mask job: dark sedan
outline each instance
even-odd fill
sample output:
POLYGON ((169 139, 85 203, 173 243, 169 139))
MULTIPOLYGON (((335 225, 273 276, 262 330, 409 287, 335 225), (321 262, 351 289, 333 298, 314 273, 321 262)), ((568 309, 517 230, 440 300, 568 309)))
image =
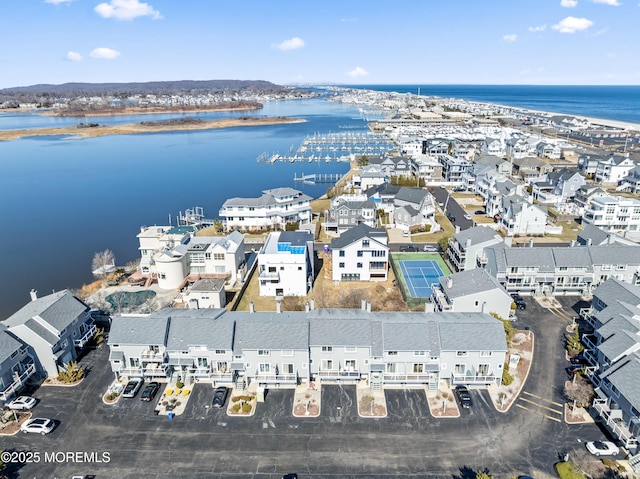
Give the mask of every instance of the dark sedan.
POLYGON ((521 310, 525 310, 526 308, 526 303, 525 301, 520 295, 516 294, 512 294, 512 298, 515 304, 517 309, 521 310))
POLYGON ((152 401, 157 393, 161 385, 157 382, 151 382, 146 386, 141 395, 140 400, 143 401, 152 401))
POLYGON ((214 392, 212 403, 213 407, 218 408, 222 408, 225 404, 228 393, 228 387, 217 387, 214 392))

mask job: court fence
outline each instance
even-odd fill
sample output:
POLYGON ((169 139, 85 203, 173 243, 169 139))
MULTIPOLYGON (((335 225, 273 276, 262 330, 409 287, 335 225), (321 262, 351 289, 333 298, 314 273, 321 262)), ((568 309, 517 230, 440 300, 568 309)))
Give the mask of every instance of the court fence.
POLYGON ((425 303, 431 302, 431 298, 425 298, 413 297, 410 295, 408 286, 405 278, 398 263, 399 260, 414 259, 420 259, 413 256, 414 255, 392 254, 390 259, 392 269, 399 286, 400 291, 405 302, 409 310, 415 310, 422 309, 425 303))

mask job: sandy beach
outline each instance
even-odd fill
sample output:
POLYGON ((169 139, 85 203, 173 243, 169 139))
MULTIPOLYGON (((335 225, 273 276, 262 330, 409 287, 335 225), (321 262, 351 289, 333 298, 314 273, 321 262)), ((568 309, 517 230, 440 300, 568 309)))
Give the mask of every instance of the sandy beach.
POLYGON ((243 118, 236 118, 202 121, 172 123, 164 122, 148 122, 117 125, 91 127, 87 126, 74 126, 59 128, 25 129, 21 130, 10 130, 0 131, 0 141, 7 141, 32 136, 42 136, 61 135, 79 138, 86 138, 110 135, 120 135, 146 133, 153 133, 173 131, 194 131, 249 126, 259 126, 281 124, 298 123, 307 121, 299 118, 281 117, 245 117, 243 118))

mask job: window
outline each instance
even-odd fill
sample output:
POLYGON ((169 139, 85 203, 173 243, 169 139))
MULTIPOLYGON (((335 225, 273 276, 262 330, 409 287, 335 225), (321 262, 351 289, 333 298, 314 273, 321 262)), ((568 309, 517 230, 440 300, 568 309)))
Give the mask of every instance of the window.
POLYGON ((164 273, 159 273, 159 278, 163 280, 167 279, 166 278, 166 274, 164 273))
POLYGON ((322 346, 321 348, 322 352, 333 352, 333 347, 331 346, 322 346))
POLYGON ((214 253, 214 260, 223 260, 225 259, 225 255, 222 253, 214 253))
POLYGON ((199 368, 204 368, 208 367, 208 358, 204 357, 206 358, 197 358, 197 364, 199 368))
POLYGON ((480 353, 480 357, 491 357, 492 355, 492 351, 481 351, 480 353))
POLYGON ((468 351, 457 351, 456 356, 459 357, 464 357, 468 356, 468 351))
POLYGON ((610 270, 612 269, 612 265, 608 264, 603 264, 601 267, 602 270, 610 270))
POLYGON ((345 364, 344 369, 348 371, 355 371, 356 369, 356 361, 355 359, 351 359, 349 360, 345 360, 345 364))
POLYGON ((616 266, 616 270, 626 270, 626 265, 622 264, 623 265, 618 265, 616 266))
POLYGON ((259 372, 262 373, 270 373, 271 371, 271 365, 268 363, 260 363, 259 366, 259 372))
POLYGON ((362 246, 365 247, 369 247, 370 245, 370 241, 367 239, 363 239, 362 242, 362 246))
POLYGON ((357 256, 359 257, 363 257, 364 252, 362 250, 358 250, 357 252, 357 256))
POLYGON ((248 362, 246 363, 245 364, 245 370, 249 370, 251 368, 251 364, 252 363, 248 362))
POLYGON ((380 251, 371 251, 372 258, 373 257, 385 257, 386 255, 386 251, 382 250, 380 251))
POLYGON ((482 376, 486 376, 489 375, 490 368, 489 364, 479 364, 478 367, 478 375, 482 376))
POLYGON ((339 256, 342 257, 346 256, 345 255, 345 251, 344 250, 340 250, 339 252, 339 256))
POLYGON ((294 354, 293 350, 282 350, 281 352, 281 356, 286 357, 290 357, 294 355, 294 354))
POLYGON ((415 373, 423 373, 424 371, 424 364, 418 363, 414 363, 413 365, 412 372, 415 373))
POLYGON ((466 365, 464 364, 456 364, 454 368, 454 374, 462 375, 465 374, 466 370, 466 365))
POLYGON ((270 351, 268 350, 258 350, 258 356, 268 356, 270 355, 270 351))
POLYGON ((224 354, 226 354, 226 350, 215 350, 215 354, 219 355, 224 354))
POLYGON ((424 356, 426 355, 426 351, 414 351, 414 356, 424 356))
POLYGON ((138 368, 140 366, 139 362, 139 358, 129 358, 130 367, 134 368, 138 368))
POLYGON ((357 264, 357 268, 362 268, 363 264, 364 263, 358 262, 357 264))
POLYGON ((299 272, 300 271, 302 270, 302 266, 298 266, 297 268, 299 272))
POLYGON ((356 353, 357 351, 357 347, 349 346, 345 346, 344 349, 345 353, 356 353))
POLYGON ((283 363, 282 366, 282 373, 285 374, 290 374, 288 375, 294 374, 294 365, 290 363, 283 363))
POLYGON ((396 351, 388 351, 387 354, 389 356, 397 356, 398 354, 398 352, 396 351))
POLYGON ((396 363, 387 363, 386 366, 386 372, 389 373, 395 373, 396 371, 396 363))
POLYGON ((345 267, 345 263, 344 262, 340 262, 339 264, 339 268, 343 268, 345 267))
POLYGON ((333 368, 333 360, 331 360, 323 359, 321 363, 321 369, 324 370, 332 370, 333 368))

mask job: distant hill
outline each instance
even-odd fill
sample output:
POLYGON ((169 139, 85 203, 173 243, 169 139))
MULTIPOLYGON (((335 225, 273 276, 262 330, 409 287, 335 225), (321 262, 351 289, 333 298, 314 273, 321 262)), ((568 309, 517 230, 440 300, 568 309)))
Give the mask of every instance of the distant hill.
POLYGON ((202 81, 188 80, 180 81, 164 81, 117 83, 66 83, 57 85, 51 84, 41 84, 28 86, 0 89, 0 94, 19 93, 60 95, 75 94, 116 94, 120 93, 137 94, 157 94, 177 92, 200 91, 228 91, 255 90, 266 91, 281 90, 285 87, 261 80, 208 80, 202 81))

